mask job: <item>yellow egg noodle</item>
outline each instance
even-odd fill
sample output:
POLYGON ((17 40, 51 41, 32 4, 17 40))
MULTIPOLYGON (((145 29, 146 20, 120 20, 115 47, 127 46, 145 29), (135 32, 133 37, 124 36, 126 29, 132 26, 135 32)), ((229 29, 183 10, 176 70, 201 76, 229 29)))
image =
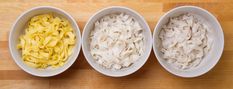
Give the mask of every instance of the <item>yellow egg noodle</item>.
POLYGON ((61 18, 57 16, 55 16, 51 13, 47 14, 44 14, 35 16, 29 20, 28 25, 25 30, 25 34, 21 36, 20 37, 20 41, 18 45, 17 44, 17 48, 22 50, 22 58, 25 63, 30 66, 36 68, 44 69, 49 67, 56 68, 64 65, 64 64, 68 58, 72 53, 75 42, 76 37, 70 24, 69 21, 64 18, 61 18))

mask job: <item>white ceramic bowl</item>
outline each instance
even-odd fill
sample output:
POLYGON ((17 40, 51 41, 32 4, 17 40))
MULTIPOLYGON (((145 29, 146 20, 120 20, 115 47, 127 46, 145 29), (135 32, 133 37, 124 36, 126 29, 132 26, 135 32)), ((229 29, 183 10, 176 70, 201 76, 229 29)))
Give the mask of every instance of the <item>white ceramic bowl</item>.
POLYGON ((162 66, 168 71, 173 74, 177 76, 184 77, 188 77, 186 78, 192 77, 196 77, 208 72, 210 70, 216 65, 220 58, 222 54, 224 46, 224 37, 222 29, 217 19, 209 12, 199 7, 193 6, 182 6, 173 9, 169 11, 164 15, 161 17, 156 26, 154 30, 153 37, 153 49, 157 58, 157 59, 162 66), (173 67, 175 66, 170 65, 162 58, 162 54, 159 49, 160 40, 158 37, 158 35, 160 31, 162 26, 168 22, 169 17, 172 17, 180 15, 186 13, 191 13, 196 15, 202 18, 208 25, 212 31, 210 34, 211 37, 213 37, 213 42, 212 47, 208 54, 204 57, 202 62, 196 68, 188 70, 183 71, 177 69, 173 67))
POLYGON ((26 72, 35 76, 46 77, 53 76, 61 73, 66 70, 74 63, 78 56, 81 48, 81 34, 78 26, 74 18, 66 12, 60 9, 54 7, 48 6, 39 6, 41 7, 36 7, 29 10, 20 15, 14 23, 9 35, 9 47, 11 55, 18 66, 26 72), (19 42, 19 36, 22 35, 23 35, 26 24, 33 16, 40 14, 44 14, 45 13, 53 13, 54 15, 62 17, 67 19, 71 24, 74 30, 76 37, 76 44, 73 50, 73 54, 71 55, 63 66, 58 68, 42 69, 37 69, 30 67, 24 63, 22 59, 20 50, 16 49, 18 48, 16 47, 19 42))
POLYGON ((142 67, 147 60, 150 54, 152 46, 152 37, 150 29, 147 23, 142 16, 133 10, 125 7, 115 6, 111 6, 113 7, 108 7, 99 11, 92 16, 87 23, 84 28, 82 39, 83 39, 82 45, 82 49, 84 53, 85 57, 88 62, 94 69, 103 74, 108 76, 117 77, 125 76, 133 73, 142 67), (146 49, 144 53, 137 61, 133 63, 130 67, 121 69, 119 70, 113 70, 105 68, 102 66, 96 63, 91 54, 90 55, 89 40, 89 35, 92 30, 93 30, 94 24, 97 20, 101 19, 104 16, 113 13, 119 13, 122 12, 129 15, 134 17, 140 24, 144 29, 143 35, 144 33, 145 37, 145 43, 146 49))

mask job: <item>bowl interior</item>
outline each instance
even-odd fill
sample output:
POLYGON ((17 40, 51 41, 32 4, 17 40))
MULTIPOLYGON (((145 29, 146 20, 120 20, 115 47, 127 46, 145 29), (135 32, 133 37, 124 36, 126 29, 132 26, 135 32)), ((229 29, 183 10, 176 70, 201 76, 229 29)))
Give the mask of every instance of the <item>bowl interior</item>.
POLYGON ((11 53, 12 56, 15 61, 22 69, 31 74, 37 76, 45 77, 48 76, 52 76, 60 73, 64 71, 72 65, 76 59, 79 53, 81 46, 81 35, 78 27, 75 21, 71 16, 60 10, 55 8, 49 7, 41 7, 37 8, 34 8, 26 12, 19 17, 14 25, 10 34, 9 41, 9 45, 11 53), (23 62, 21 55, 21 51, 17 49, 17 45, 19 42, 19 36, 23 35, 25 31, 24 30, 29 20, 34 16, 42 14, 46 14, 44 13, 53 13, 53 15, 65 18, 70 22, 74 30, 76 37, 76 42, 75 46, 73 50, 73 54, 71 55, 63 66, 58 68, 37 69, 30 67, 23 62))
POLYGON ((207 72, 212 68, 214 67, 214 66, 218 61, 219 60, 223 50, 224 43, 224 39, 222 29, 220 25, 217 20, 212 14, 205 10, 197 7, 189 6, 182 6, 184 7, 179 7, 169 11, 160 19, 155 29, 154 34, 154 41, 153 45, 156 56, 161 65, 168 71, 173 74, 183 77, 195 77, 203 74, 207 72), (203 59, 199 66, 198 66, 195 68, 187 70, 181 70, 174 68, 175 67, 169 64, 163 59, 162 54, 160 51, 161 46, 160 45, 160 40, 158 36, 160 32, 162 26, 168 23, 169 18, 171 17, 178 16, 185 13, 191 13, 195 16, 201 19, 205 23, 207 23, 207 25, 210 29, 207 31, 209 36, 213 39, 212 47, 209 52, 203 59))
POLYGON ((142 16, 141 16, 134 11, 131 10, 127 8, 117 7, 109 7, 111 8, 104 9, 98 12, 90 18, 84 29, 83 36, 83 51, 86 58, 89 63, 93 68, 101 73, 106 75, 109 76, 117 77, 124 76, 128 75, 134 72, 140 68, 141 67, 142 67, 145 62, 146 62, 151 50, 152 44, 152 38, 149 26, 148 25, 142 16), (144 30, 143 33, 145 36, 145 51, 143 55, 135 62, 130 66, 126 68, 123 68, 119 70, 115 70, 107 69, 96 63, 93 58, 91 54, 90 53, 89 35, 91 31, 92 31, 94 27, 94 23, 100 19, 104 16, 111 14, 113 13, 124 13, 133 17, 138 21, 144 30))

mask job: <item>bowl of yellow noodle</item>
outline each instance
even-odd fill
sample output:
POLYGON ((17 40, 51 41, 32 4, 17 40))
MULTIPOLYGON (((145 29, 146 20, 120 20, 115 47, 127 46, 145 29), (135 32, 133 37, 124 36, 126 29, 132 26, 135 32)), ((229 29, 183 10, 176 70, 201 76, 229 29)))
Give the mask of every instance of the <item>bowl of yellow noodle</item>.
POLYGON ((75 61, 77 59, 81 46, 81 36, 79 28, 74 18, 66 12, 60 9, 54 7, 48 6, 39 6, 41 7, 36 7, 29 10, 25 12, 18 17, 16 21, 13 25, 9 35, 9 47, 11 55, 14 60, 18 66, 28 73, 35 76, 46 77, 53 76, 61 73, 68 69, 75 61))

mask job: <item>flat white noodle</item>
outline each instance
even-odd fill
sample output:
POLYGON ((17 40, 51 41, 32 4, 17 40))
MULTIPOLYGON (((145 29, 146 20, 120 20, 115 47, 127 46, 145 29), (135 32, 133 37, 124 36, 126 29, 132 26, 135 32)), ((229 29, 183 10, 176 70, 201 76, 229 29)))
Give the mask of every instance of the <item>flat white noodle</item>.
POLYGON ((209 30, 208 26, 206 26, 206 24, 201 22, 200 19, 189 13, 187 13, 182 15, 175 17, 170 18, 169 22, 165 25, 162 28, 161 32, 159 33, 159 37, 161 41, 162 49, 161 47, 161 51, 163 54, 163 58, 168 61, 167 62, 172 64, 176 66, 176 68, 184 70, 189 69, 191 69, 199 65, 203 58, 209 51, 210 50, 212 41, 208 35, 207 31, 209 30))
POLYGON ((96 62, 101 65, 107 68, 114 69, 120 69, 126 67, 128 67, 138 59, 143 54, 144 50, 144 39, 143 30, 142 28, 136 20, 132 17, 126 14, 122 13, 118 14, 112 14, 104 16, 104 17, 97 21, 95 23, 93 31, 91 31, 90 36, 90 50, 91 54, 96 62))

